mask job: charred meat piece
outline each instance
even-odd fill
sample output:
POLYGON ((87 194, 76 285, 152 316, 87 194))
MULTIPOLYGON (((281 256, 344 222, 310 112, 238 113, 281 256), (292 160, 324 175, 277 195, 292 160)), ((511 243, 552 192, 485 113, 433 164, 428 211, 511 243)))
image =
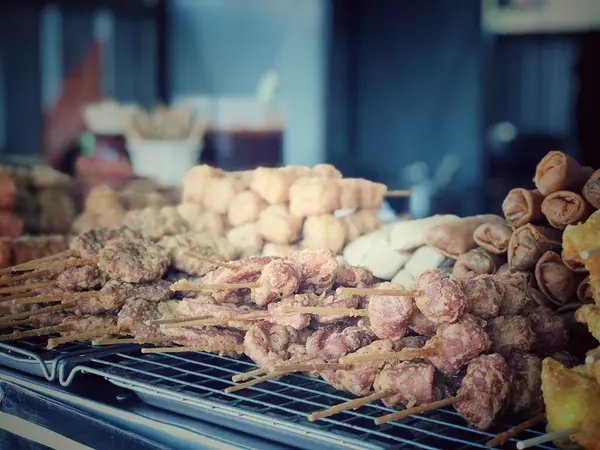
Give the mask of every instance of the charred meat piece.
POLYGON ((311 322, 311 314, 289 314, 291 313, 283 314, 280 311, 290 307, 305 307, 315 305, 315 298, 309 294, 298 294, 291 297, 285 298, 278 302, 269 304, 268 310, 272 315, 269 320, 274 323, 284 326, 288 326, 297 330, 305 329, 311 322))
POLYGON ((90 315, 86 316, 68 316, 64 318, 61 323, 63 325, 69 325, 69 331, 60 332, 62 336, 68 336, 87 332, 97 330, 101 330, 113 327, 117 325, 117 318, 113 316, 103 316, 90 315))
POLYGON ((251 298, 253 302, 260 306, 264 306, 276 300, 293 295, 298 290, 300 281, 296 267, 290 262, 278 259, 274 259, 265 265, 258 280, 259 287, 251 291, 251 298))
POLYGON ((288 349, 290 345, 298 342, 298 333, 292 328, 266 322, 261 322, 254 325, 246 332, 243 343, 245 348, 245 354, 261 367, 271 367, 286 361, 289 359, 288 349))
POLYGON ((501 355, 506 358, 511 358, 514 354, 530 352, 533 348, 536 340, 536 336, 530 325, 529 321, 525 317, 519 316, 500 316, 491 321, 488 326, 487 330, 492 340, 492 351, 501 355))
POLYGON ((467 371, 457 395, 460 400, 454 405, 459 414, 472 425, 480 429, 488 429, 506 408, 509 400, 512 377, 510 369, 504 358, 498 354, 478 356, 470 362, 467 371))

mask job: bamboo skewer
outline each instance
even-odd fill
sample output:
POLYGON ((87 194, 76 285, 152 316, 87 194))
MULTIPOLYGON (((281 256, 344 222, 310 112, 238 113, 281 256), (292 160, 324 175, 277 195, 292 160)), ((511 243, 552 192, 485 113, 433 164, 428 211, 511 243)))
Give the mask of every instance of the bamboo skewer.
POLYGON ((340 359, 340 363, 345 364, 352 364, 383 361, 406 361, 419 358, 424 358, 430 356, 434 356, 438 353, 437 349, 429 347, 431 348, 406 348, 396 352, 370 353, 363 355, 352 355, 346 356, 340 359))
POLYGON ((198 316, 194 317, 171 318, 151 320, 146 321, 146 325, 157 325, 172 324, 183 323, 194 320, 198 320, 209 319, 214 318, 211 316, 198 316))
POLYGON ((341 370, 350 368, 348 364, 332 363, 311 364, 309 363, 301 363, 297 364, 287 364, 277 365, 273 367, 272 372, 287 372, 291 373, 296 372, 319 372, 331 370, 341 370))
POLYGON ((0 341, 5 341, 21 339, 21 338, 34 337, 42 336, 59 332, 68 330, 70 326, 64 325, 60 325, 54 326, 40 328, 32 330, 22 331, 15 331, 8 334, 0 335, 0 341))
POLYGON ((30 311, 22 313, 14 314, 6 316, 0 318, 0 326, 4 326, 7 322, 11 322, 23 319, 27 319, 33 316, 55 311, 66 309, 73 305, 76 300, 70 300, 60 304, 41 308, 34 311, 30 311))
POLYGON ((0 294, 9 294, 22 292, 51 287, 55 287, 57 282, 51 281, 48 282, 33 283, 27 284, 19 285, 0 288, 0 294))
POLYGON ((52 349, 60 345, 71 342, 87 340, 107 335, 116 334, 121 330, 117 327, 104 328, 106 329, 92 330, 87 332, 79 333, 71 335, 58 338, 53 338, 48 340, 47 348, 52 349))
POLYGON ((400 420, 412 415, 422 414, 422 413, 455 404, 461 397, 452 397, 433 402, 410 408, 400 411, 375 418, 375 424, 380 425, 393 421, 400 420))
POLYGON ((334 406, 325 410, 312 413, 308 416, 308 420, 311 422, 337 414, 348 410, 357 409, 362 406, 382 399, 394 394, 390 392, 378 392, 364 397, 351 400, 334 406))
POLYGON ((84 291, 86 292, 67 293, 55 294, 44 296, 40 296, 26 297, 14 300, 14 304, 34 304, 52 302, 58 302, 69 299, 90 298, 96 298, 100 296, 100 293, 96 291, 84 291))
POLYGON ((540 414, 532 418, 515 426, 504 432, 497 435, 487 443, 487 447, 496 447, 500 446, 504 444, 510 439, 516 436, 527 429, 536 425, 544 421, 545 419, 545 414, 540 414))
POLYGON ((368 288, 354 288, 345 287, 339 288, 340 294, 360 295, 387 296, 402 297, 417 297, 422 295, 419 291, 411 291, 404 289, 390 289, 368 288))
POLYGON ((254 379, 234 386, 227 387, 224 391, 226 393, 231 393, 248 388, 266 381, 279 378, 287 374, 287 372, 274 372, 254 379))
POLYGON ((92 259, 73 259, 75 260, 70 260, 51 262, 42 263, 35 266, 13 267, 10 273, 21 272, 26 272, 31 270, 54 269, 63 269, 65 268, 82 266, 96 263, 96 260, 92 259))
POLYGON ((234 382, 238 382, 247 380, 253 377, 259 376, 267 373, 271 370, 267 368, 258 368, 253 370, 233 376, 231 379, 234 382))
POLYGON ((251 313, 234 316, 226 315, 222 317, 212 318, 200 318, 202 319, 191 318, 184 320, 179 319, 175 322, 167 323, 163 323, 164 328, 170 328, 194 326, 211 326, 226 325, 230 322, 248 320, 257 320, 272 317, 272 314, 268 312, 264 312, 260 311, 260 312, 251 313))
POLYGON ((533 438, 522 441, 517 442, 516 447, 518 450, 522 450, 542 444, 553 441, 557 440, 561 440, 579 432, 579 430, 575 428, 571 429, 561 430, 549 433, 533 438))
POLYGON ((29 261, 25 263, 2 269, 0 269, 0 275, 8 274, 15 272, 33 270, 37 268, 39 264, 48 262, 53 261, 57 259, 68 257, 73 255, 73 253, 70 249, 65 251, 44 257, 29 261))
POLYGON ((213 291, 226 290, 249 289, 254 289, 260 286, 260 284, 256 282, 241 283, 229 284, 206 284, 192 283, 187 280, 181 280, 172 284, 170 288, 173 291, 213 291))
POLYGON ((39 270, 35 270, 30 272, 15 276, 8 276, 0 279, 0 285, 6 285, 25 280, 45 276, 53 273, 51 269, 41 269, 39 270))
POLYGON ((298 313, 318 315, 337 316, 369 317, 369 312, 365 309, 343 308, 317 307, 302 307, 290 306, 282 309, 282 311, 278 311, 277 315, 284 313, 298 313))
POLYGON ((162 338, 153 338, 155 339, 147 338, 103 338, 92 341, 92 345, 97 346, 111 345, 126 344, 163 344, 169 340, 162 338))

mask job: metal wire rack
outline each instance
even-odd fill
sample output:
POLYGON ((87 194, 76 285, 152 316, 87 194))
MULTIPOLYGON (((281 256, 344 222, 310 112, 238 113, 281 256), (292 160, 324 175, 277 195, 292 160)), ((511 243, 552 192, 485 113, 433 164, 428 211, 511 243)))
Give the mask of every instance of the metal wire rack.
MULTIPOLYGON (((312 423, 306 419, 308 413, 334 405, 352 398, 332 388, 322 380, 302 375, 293 375, 277 380, 272 380, 232 394, 223 393, 223 389, 234 384, 230 380, 233 375, 253 369, 255 365, 247 359, 237 359, 205 353, 173 354, 140 354, 136 351, 129 353, 122 352, 90 358, 86 364, 75 367, 61 383, 68 385, 79 372, 97 374, 120 386, 134 390, 145 401, 154 406, 223 425, 285 444, 290 442, 297 447, 310 449, 314 448, 399 449, 409 448, 428 449, 463 449, 486 448, 486 442, 503 429, 483 431, 468 427, 451 407, 381 426, 374 425, 373 418, 394 411, 378 403, 371 404, 354 411, 349 411, 312 423)), ((545 433, 542 429, 524 431, 519 437, 525 439, 545 433)), ((515 423, 507 423, 506 428, 519 422, 519 418, 514 418, 515 423)), ((555 448, 550 446, 539 446, 548 449, 555 448)))
POLYGON ((112 347, 109 351, 105 348, 94 347, 87 343, 69 343, 53 349, 47 349, 47 339, 54 336, 35 337, 4 342, 0 342, 0 365, 52 381, 56 379, 60 369, 69 362, 84 361, 92 355, 96 355, 113 352, 120 350, 112 347))

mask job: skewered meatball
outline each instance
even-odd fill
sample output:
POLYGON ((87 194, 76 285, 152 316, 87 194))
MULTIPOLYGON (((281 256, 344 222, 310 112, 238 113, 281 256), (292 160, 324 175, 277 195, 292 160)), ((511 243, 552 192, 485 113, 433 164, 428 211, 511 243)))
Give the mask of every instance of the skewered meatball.
POLYGON ((341 332, 334 327, 323 328, 319 329, 309 337, 306 343, 307 353, 311 358, 319 358, 336 362, 342 357, 359 349, 371 343, 375 337, 369 330, 359 326, 345 327, 341 332))
POLYGON ((334 283, 338 274, 339 263, 334 253, 329 250, 312 250, 306 249, 292 255, 291 258, 297 266, 300 273, 300 278, 303 285, 312 287, 318 293, 328 290, 334 283))
MULTIPOLYGON (((332 308, 357 308, 359 305, 359 297, 351 294, 340 294, 339 290, 332 293, 327 294, 324 298, 319 301, 317 306, 332 308)), ((339 317, 327 315, 315 315, 316 322, 322 324, 328 324, 347 321, 347 317, 339 317)))
POLYGON ((465 376, 458 392, 459 401, 454 405, 459 414, 471 424, 480 429, 488 429, 505 409, 508 403, 512 378, 510 369, 503 357, 497 354, 479 356, 470 362, 465 376))
POLYGON ((345 287, 357 287, 360 285, 370 285, 373 276, 370 270, 366 268, 353 266, 346 264, 339 264, 338 270, 335 282, 335 284, 345 287))
POLYGON ((315 302, 311 296, 306 294, 300 294, 285 298, 278 302, 269 304, 268 306, 268 310, 271 315, 270 321, 279 325, 286 326, 299 330, 305 329, 311 323, 311 315, 299 313, 300 314, 281 314, 281 310, 285 311, 286 308, 293 307, 304 307, 313 306, 315 302))
POLYGON ((409 329, 418 334, 424 336, 430 337, 435 335, 437 329, 437 325, 426 317, 423 314, 418 308, 413 308, 413 313, 409 319, 408 324, 409 329))
MULTIPOLYGON (((402 337, 406 334, 408 321, 413 311, 413 303, 410 297, 402 296, 397 297, 387 296, 379 296, 375 295, 370 297, 368 309, 371 327, 376 336, 382 339, 397 339, 402 337)), ((378 289, 398 289, 402 287, 387 282, 379 284, 378 289)))
POLYGON ((467 304, 467 298, 461 283, 453 278, 445 272, 436 269, 427 271, 421 274, 415 282, 415 287, 422 294, 415 298, 416 305, 427 318, 436 324, 447 323, 451 323, 457 320, 463 313, 467 304))
POLYGON ((83 258, 96 258, 101 250, 106 246, 108 242, 117 239, 141 239, 141 235, 139 232, 125 228, 114 229, 106 228, 95 228, 77 236, 70 242, 69 248, 83 258))
POLYGON ((492 339, 492 351, 498 353, 506 358, 510 358, 517 353, 530 352, 535 344, 536 336, 527 319, 520 316, 499 316, 490 322, 487 329, 492 339))
MULTIPOLYGON (((359 397, 367 395, 372 389, 374 380, 385 363, 381 361, 379 362, 367 363, 354 366, 350 369, 338 370, 336 374, 337 381, 343 389, 359 397)), ((393 343, 389 340, 377 340, 364 347, 357 350, 353 355, 365 355, 371 353, 389 352, 393 350, 393 343)))
POLYGON ((251 298, 253 302, 260 306, 264 306, 276 300, 293 295, 298 290, 299 284, 299 275, 294 265, 290 262, 278 259, 274 259, 264 266, 258 281, 259 286, 251 291, 251 298))
POLYGON ((67 291, 74 291, 93 290, 102 284, 105 279, 96 265, 85 265, 83 266, 66 268, 59 273, 56 280, 59 287, 67 291))
POLYGON ((244 339, 244 343, 245 353, 257 364, 262 367, 271 367, 289 358, 287 351, 289 345, 295 343, 298 338, 297 332, 292 328, 274 324, 267 322, 261 322, 252 326, 246 333, 244 339))
POLYGON ((450 324, 443 324, 439 326, 434 337, 429 340, 424 348, 427 349, 432 348, 436 354, 427 358, 439 371, 447 375, 451 375, 456 373, 473 359, 489 349, 491 345, 490 339, 482 327, 481 321, 473 316, 465 314, 460 321, 450 324))
POLYGON ((537 307, 528 317, 529 323, 536 337, 533 349, 536 354, 545 356, 565 349, 568 343, 568 331, 565 322, 561 316, 546 308, 542 307, 537 307))
POLYGON ((404 404, 408 407, 418 404, 424 404, 434 401, 434 381, 435 369, 431 364, 424 362, 416 362, 406 361, 404 362, 393 362, 387 363, 374 380, 373 386, 376 392, 394 392, 394 395, 381 399, 385 406, 389 407, 393 407, 399 404, 404 404))
POLYGON ((167 253, 161 246, 142 240, 130 240, 123 239, 111 241, 99 252, 98 267, 112 278, 134 283, 145 282, 162 278, 166 270, 169 263, 169 259, 167 253))
POLYGON ((490 320, 499 315, 500 308, 502 304, 506 289, 502 283, 497 282, 494 276, 488 275, 480 275, 473 278, 466 279, 462 281, 463 287, 468 300, 467 311, 475 316, 485 320, 490 320))

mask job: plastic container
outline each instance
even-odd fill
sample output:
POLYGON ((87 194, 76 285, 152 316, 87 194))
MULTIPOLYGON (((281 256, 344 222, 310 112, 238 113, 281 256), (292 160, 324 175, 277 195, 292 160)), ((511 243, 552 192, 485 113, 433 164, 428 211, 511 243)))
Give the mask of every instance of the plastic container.
POLYGON ((134 174, 139 177, 151 178, 158 182, 166 185, 175 186, 181 185, 184 176, 189 169, 196 165, 202 153, 203 143, 195 140, 162 141, 140 140, 127 140, 127 148, 130 158, 134 174))
POLYGON ((280 166, 283 161, 283 152, 285 125, 285 118, 284 109, 281 104, 260 101, 254 97, 230 97, 218 98, 196 97, 183 100, 177 105, 193 111, 208 118, 209 122, 205 140, 205 147, 202 157, 202 162, 228 170, 248 170, 260 166, 280 166))

